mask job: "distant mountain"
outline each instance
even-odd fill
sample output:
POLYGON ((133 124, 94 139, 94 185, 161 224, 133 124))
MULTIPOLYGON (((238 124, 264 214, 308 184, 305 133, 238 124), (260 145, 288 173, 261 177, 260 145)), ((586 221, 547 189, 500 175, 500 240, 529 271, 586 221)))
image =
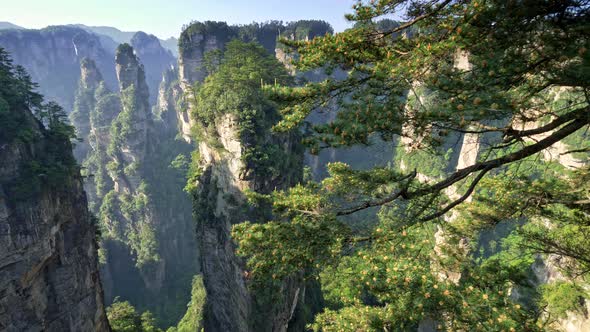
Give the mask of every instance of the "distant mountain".
POLYGON ((149 34, 140 31, 140 32, 135 33, 130 42, 134 49, 135 53, 139 58, 141 62, 145 67, 146 82, 149 88, 149 101, 151 105, 155 105, 158 94, 158 91, 163 73, 172 66, 176 64, 176 59, 169 50, 162 46, 162 42, 156 36, 149 34))
POLYGON ((10 29, 0 30, 0 46, 9 52, 15 64, 22 65, 39 85, 38 91, 46 96, 47 100, 57 102, 69 112, 74 108, 74 98, 80 77, 80 61, 86 57, 94 60, 101 71, 108 86, 112 89, 118 86, 115 71, 114 53, 112 44, 116 43, 106 36, 101 37, 96 34, 74 26, 51 26, 39 30, 33 29, 10 29), (110 40, 111 45, 104 45, 103 40, 110 40))
POLYGON ((160 39, 160 43, 162 46, 163 47, 171 51, 173 55, 177 58, 178 56, 178 39, 174 37, 170 37, 169 39, 163 40, 160 39))
MULTIPOLYGON (((82 24, 74 24, 72 25, 97 34, 107 36, 119 44, 122 43, 130 43, 133 37, 138 31, 122 31, 118 29, 113 27, 101 26, 89 26, 82 24)), ((176 58, 178 55, 177 38, 172 37, 165 40, 159 39, 161 46, 171 51, 176 58)))
POLYGON ((119 43, 128 43, 136 32, 130 32, 122 31, 118 29, 113 27, 101 26, 89 26, 82 24, 73 24, 74 26, 96 33, 105 35, 111 37, 115 41, 119 43))
POLYGON ((24 28, 17 25, 13 24, 9 22, 0 21, 0 30, 9 29, 24 29, 24 28))

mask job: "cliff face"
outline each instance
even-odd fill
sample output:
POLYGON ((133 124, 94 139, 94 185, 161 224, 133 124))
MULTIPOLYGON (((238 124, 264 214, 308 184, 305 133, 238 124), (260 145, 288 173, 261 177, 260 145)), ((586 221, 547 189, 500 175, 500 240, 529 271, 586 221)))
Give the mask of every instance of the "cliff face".
POLYGON ((156 37, 143 32, 129 33, 123 38, 112 38, 107 35, 112 35, 116 37, 116 33, 106 33, 119 30, 106 27, 89 27, 82 25, 69 25, 67 26, 53 26, 38 30, 14 29, 0 31, 0 46, 4 48, 11 53, 15 63, 24 66, 35 81, 39 83, 39 90, 47 99, 55 101, 61 105, 69 112, 74 108, 75 93, 80 76, 80 61, 85 58, 92 59, 103 76, 106 86, 112 89, 116 89, 117 81, 114 59, 118 42, 129 42, 135 49, 137 55, 145 66, 146 81, 149 87, 150 105, 155 105, 161 74, 176 62, 174 55, 162 46, 156 37))
MULTIPOLYGON (((70 114, 70 122, 75 126, 78 136, 82 138, 86 138, 90 136, 91 126, 90 116, 96 105, 96 101, 95 92, 98 88, 100 83, 104 82, 101 74, 94 61, 84 58, 81 62, 81 74, 79 86, 76 94, 73 111, 70 114)), ((74 153, 77 160, 84 160, 89 152, 90 146, 88 141, 84 140, 75 146, 74 153)))
POLYGON ((173 66, 164 71, 159 87, 157 102, 154 107, 153 112, 158 119, 162 121, 163 128, 167 133, 168 136, 175 136, 179 133, 185 135, 182 131, 181 124, 188 122, 188 119, 180 118, 182 116, 188 116, 188 113, 182 111, 184 107, 183 91, 179 84, 178 75, 178 69, 173 66))
POLYGON ((0 331, 110 331, 103 306, 103 294, 99 276, 96 237, 96 225, 89 213, 80 175, 73 158, 69 141, 58 136, 54 130, 46 129, 36 120, 28 109, 11 105, 5 102, 0 90, 1 124, 0 149, 0 331), (10 119, 18 119, 10 127, 10 119), (11 136, 10 131, 16 131, 16 136, 11 136))
MULTIPOLYGON (((119 159, 119 163, 128 164, 144 161, 148 149, 152 148, 154 138, 152 116, 148 101, 149 95, 149 90, 146 83, 144 66, 140 63, 133 50, 128 44, 123 44, 119 46, 116 55, 116 70, 122 102, 122 112, 119 116, 119 129, 116 135, 118 140, 117 144, 120 152, 115 154, 119 159)), ((137 188, 138 183, 133 183, 135 188, 127 188, 127 190, 132 191, 137 188)), ((133 184, 125 180, 126 184, 133 184)))
POLYGON ((213 146, 205 142, 200 142, 199 146, 202 174, 197 185, 194 208, 197 220, 197 231, 201 255, 201 267, 207 292, 207 304, 205 312, 205 331, 286 331, 298 301, 303 286, 291 281, 281 287, 279 299, 270 304, 260 293, 249 291, 243 262, 234 253, 236 248, 230 237, 231 226, 248 220, 263 220, 269 218, 269 211, 259 210, 253 211, 246 206, 244 191, 251 190, 262 193, 268 193, 275 189, 282 189, 290 186, 300 179, 302 166, 302 149, 297 147, 298 143, 296 137, 290 136, 279 137, 268 134, 266 138, 267 142, 280 147, 291 160, 282 160, 283 165, 279 172, 280 176, 258 173, 243 161, 243 153, 251 144, 247 137, 240 137, 238 119, 234 115, 229 114, 220 118, 216 124, 214 134, 222 146, 213 146))
POLYGON ((177 61, 171 53, 171 52, 163 48, 158 38, 152 35, 149 35, 143 32, 137 32, 131 39, 130 43, 140 60, 144 66, 146 77, 146 82, 149 88, 149 99, 150 105, 155 105, 158 94, 158 90, 162 74, 172 66, 177 61))
MULTIPOLYGON (((103 26, 88 26, 81 24, 75 24, 74 26, 78 27, 90 32, 94 33, 103 38, 107 38, 116 43, 114 50, 118 44, 123 43, 132 43, 132 38, 138 32, 128 31, 122 31, 118 29, 113 27, 103 26)), ((166 49, 172 53, 176 58, 177 54, 177 39, 173 37, 170 37, 164 40, 159 39, 159 43, 166 49)))
POLYGON ((179 78, 183 84, 190 85, 195 82, 203 82, 207 74, 204 65, 205 54, 211 51, 222 49, 225 44, 229 41, 232 35, 232 31, 227 24, 220 22, 211 22, 210 24, 194 23, 182 32, 179 42, 179 78))
MULTIPOLYGON (((91 109, 89 117, 78 117, 90 120, 87 124, 75 124, 79 128, 90 127, 88 137, 82 136, 89 145, 88 153, 83 158, 86 171, 92 175, 86 183, 86 189, 89 194, 93 212, 98 216, 104 228, 102 258, 104 262, 101 271, 105 288, 105 297, 108 303, 117 296, 129 301, 139 309, 152 311, 162 324, 176 323, 181 316, 188 301, 191 280, 196 271, 197 253, 189 198, 182 190, 184 179, 182 172, 170 167, 170 163, 177 155, 190 152, 185 143, 176 141, 176 113, 172 113, 174 128, 168 128, 164 121, 155 121, 148 102, 148 89, 145 79, 144 68, 130 45, 124 44, 118 48, 116 60, 116 71, 119 82, 119 93, 112 93, 100 79, 101 75, 91 59, 82 62, 82 77, 77 95, 76 105, 88 105, 91 109)), ((77 107, 73 115, 79 113, 77 107)))
MULTIPOLYGON (((244 262, 235 255, 235 245, 230 236, 232 225, 249 220, 263 222, 272 218, 269 207, 255 210, 248 206, 244 193, 249 190, 264 193, 286 188, 300 180, 303 166, 303 152, 297 137, 271 134, 270 128, 259 119, 250 125, 256 128, 265 127, 254 136, 243 133, 244 120, 237 114, 226 114, 217 118, 211 130, 199 138, 200 176, 193 192, 194 207, 200 255, 200 264, 207 295, 204 317, 204 326, 206 331, 270 331, 303 330, 306 321, 303 317, 305 311, 311 308, 305 301, 316 301, 321 295, 315 285, 310 286, 295 280, 286 280, 278 290, 257 290, 249 288, 244 262), (271 157, 269 162, 277 164, 273 172, 263 171, 258 163, 246 161, 247 155, 264 146, 278 147, 284 157, 271 157)), ((197 23, 191 24, 182 34, 179 41, 179 65, 178 82, 168 85, 181 87, 185 100, 176 103, 179 127, 186 141, 191 141, 193 128, 199 124, 189 114, 193 113, 196 104, 181 105, 195 98, 192 87, 203 83, 208 74, 207 67, 219 59, 214 51, 223 51, 231 38, 260 42, 269 54, 274 55, 279 34, 296 25, 285 26, 275 22, 238 27, 228 26, 224 23, 211 22, 197 23)), ((171 103, 167 101, 160 109, 170 109, 171 103)), ((304 29, 298 33, 313 33, 304 29)))
MULTIPOLYGON (((233 34, 230 27, 226 23, 220 22, 206 22, 205 24, 198 22, 192 24, 186 29, 182 33, 179 40, 178 77, 182 91, 187 98, 193 98, 193 92, 192 88, 193 84, 203 82, 207 75, 205 68, 205 55, 210 52, 223 49, 224 45, 228 42, 233 34)), ((194 124, 189 116, 190 110, 185 108, 179 110, 178 118, 180 131, 185 141, 190 143, 192 140, 191 129, 194 124)))
POLYGON ((97 36, 79 28, 66 26, 53 26, 39 30, 8 30, 0 31, 0 46, 6 49, 12 56, 15 63, 23 66, 40 86, 39 90, 48 99, 56 102, 63 106, 68 112, 73 109, 74 95, 80 75, 80 60, 86 57, 94 59, 108 85, 114 87, 116 82, 113 59, 113 54, 105 49, 97 36))
MULTIPOLYGON (((310 20, 302 20, 286 24, 276 21, 272 21, 265 23, 254 23, 242 26, 229 26, 224 22, 194 22, 184 29, 178 41, 179 54, 178 59, 179 80, 182 90, 188 99, 194 94, 191 88, 195 83, 202 83, 208 75, 206 67, 209 60, 205 58, 207 54, 217 50, 223 50, 226 43, 233 39, 240 39, 247 42, 256 42, 263 46, 270 54, 275 56, 291 70, 292 66, 290 62, 292 57, 280 47, 278 41, 279 37, 286 37, 300 40, 309 39, 328 33, 334 33, 331 27, 327 22, 310 20)), ((191 129, 194 125, 189 115, 190 111, 186 108, 181 108, 178 112, 179 127, 183 137, 187 142, 191 142, 191 129)), ((321 79, 326 76, 320 71, 314 71, 300 75, 307 79, 321 79)))

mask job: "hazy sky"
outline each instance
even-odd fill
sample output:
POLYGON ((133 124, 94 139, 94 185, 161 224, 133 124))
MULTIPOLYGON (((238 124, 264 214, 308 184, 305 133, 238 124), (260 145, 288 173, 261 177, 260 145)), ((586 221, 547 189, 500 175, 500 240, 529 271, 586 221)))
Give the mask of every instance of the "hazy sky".
POLYGON ((51 25, 78 23, 94 25, 112 26, 124 31, 135 31, 140 30, 154 34, 161 38, 180 35, 181 26, 193 20, 201 21, 210 20, 225 21, 231 24, 250 23, 254 21, 260 22, 273 19, 287 21, 302 19, 322 19, 331 23, 336 31, 341 31, 349 26, 343 15, 351 11, 354 0, 0 0, 0 21, 7 21, 28 28, 39 28, 51 25))

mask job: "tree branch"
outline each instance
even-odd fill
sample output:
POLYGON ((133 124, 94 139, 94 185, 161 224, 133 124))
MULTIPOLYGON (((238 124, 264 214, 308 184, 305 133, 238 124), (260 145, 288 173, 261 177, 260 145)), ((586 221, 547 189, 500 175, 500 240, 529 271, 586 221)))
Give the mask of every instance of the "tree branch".
POLYGON ((588 117, 588 107, 584 107, 561 116, 556 119, 548 124, 534 129, 524 130, 515 130, 511 128, 507 128, 505 135, 509 138, 513 139, 519 137, 530 136, 539 134, 547 132, 552 130, 572 120, 581 118, 588 117))
POLYGON ((493 168, 489 167, 480 172, 474 180, 473 180, 465 194, 456 200, 449 204, 441 210, 427 216, 419 220, 423 222, 437 218, 443 215, 449 211, 453 208, 466 200, 473 192, 476 186, 488 171, 493 168))
POLYGON ((435 14, 441 10, 453 0, 445 0, 445 1, 435 8, 434 10, 416 17, 412 20, 393 29, 383 33, 382 36, 386 36, 406 29, 412 26, 418 22, 435 14))
POLYGON ((520 150, 493 160, 477 163, 473 165, 457 171, 445 179, 431 186, 412 192, 408 192, 407 197, 410 198, 440 191, 465 178, 470 174, 490 167, 490 169, 496 168, 505 164, 511 163, 522 159, 537 153, 547 148, 578 130, 579 129, 590 123, 590 118, 586 117, 575 120, 543 139, 534 144, 526 146, 520 150))
POLYGON ((567 152, 560 153, 560 155, 564 155, 574 153, 590 152, 590 147, 588 147, 584 148, 571 150, 565 151, 567 152))
MULTIPOLYGON (((379 200, 375 200, 367 201, 355 207, 339 211, 335 214, 338 216, 349 215, 362 210, 372 207, 380 206, 386 204, 395 200, 401 196, 405 195, 406 189, 407 191, 407 186, 403 186, 400 190, 396 191, 389 195, 379 200)), ((417 175, 416 171, 414 171, 401 179, 398 181, 410 180, 416 177, 417 175)))
MULTIPOLYGON (((493 169, 525 158, 540 152, 573 133, 590 123, 590 118, 586 115, 571 122, 545 138, 531 145, 526 146, 518 151, 509 154, 492 160, 477 163, 471 166, 458 170, 446 178, 432 185, 410 192, 407 186, 396 191, 384 198, 379 200, 365 202, 355 207, 340 211, 336 213, 337 216, 348 215, 371 207, 380 206, 391 202, 401 197, 405 199, 409 199, 434 193, 439 192, 464 179, 471 174, 475 172, 482 171, 474 181, 466 194, 468 195, 455 204, 451 203, 446 209, 445 213, 466 199, 473 191, 477 183, 485 173, 493 169)), ((415 170, 406 178, 410 179, 416 176, 415 170)), ((584 109, 587 112, 589 108, 584 109)))

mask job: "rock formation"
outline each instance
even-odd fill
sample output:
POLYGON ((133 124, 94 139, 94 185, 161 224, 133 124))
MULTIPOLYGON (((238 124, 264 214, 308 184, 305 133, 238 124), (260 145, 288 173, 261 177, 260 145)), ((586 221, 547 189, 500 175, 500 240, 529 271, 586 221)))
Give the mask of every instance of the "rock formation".
MULTIPOLYGON (((187 112, 183 112, 184 104, 183 92, 180 86, 178 78, 178 69, 172 66, 163 73, 158 92, 157 104, 154 107, 153 112, 157 119, 162 121, 163 128, 168 134, 166 135, 176 136, 177 134, 181 134, 185 135, 182 131, 181 124, 188 123, 189 120, 180 117, 188 116, 187 112)), ((187 131, 186 136, 191 134, 187 131)))
POLYGON ((74 103, 74 108, 70 116, 71 123, 75 126, 78 137, 83 138, 83 141, 78 143, 75 147, 74 154, 77 160, 84 160, 88 154, 90 149, 90 145, 86 138, 90 137, 91 125, 90 117, 96 105, 96 98, 95 93, 100 84, 104 82, 102 75, 96 66, 95 62, 85 57, 81 62, 81 76, 74 103))
MULTIPOLYGON (((310 308, 311 299, 321 294, 315 286, 289 280, 282 285, 274 302, 270 303, 268 295, 249 288, 243 261, 235 255, 235 246, 230 236, 231 226, 248 220, 266 221, 271 217, 269 210, 248 208, 245 199, 245 191, 250 190, 262 193, 268 193, 275 189, 284 189, 296 183, 301 178, 303 151, 294 136, 284 136, 272 134, 268 125, 254 124, 265 128, 261 138, 255 139, 243 133, 239 128, 244 124, 239 115, 225 114, 215 120, 214 132, 209 132, 198 140, 201 174, 193 194, 199 247, 201 255, 200 263, 207 294, 207 303, 204 314, 204 325, 206 331, 272 331, 303 330, 306 321, 301 317, 306 307, 310 308), (272 157, 272 162, 280 164, 275 169, 278 176, 259 171, 259 165, 245 162, 243 157, 249 150, 259 148, 263 145, 277 146, 282 152, 284 157, 278 158, 272 157)), ((277 47, 278 32, 286 30, 285 26, 254 25, 243 27, 229 27, 224 23, 206 22, 192 24, 183 31, 179 43, 179 72, 177 85, 183 92, 186 100, 194 100, 193 86, 202 84, 208 74, 206 67, 211 59, 205 59, 210 52, 223 49, 232 36, 247 41, 259 41, 272 56, 277 47)), ((180 132, 189 143, 193 139, 192 130, 197 124, 190 114, 194 103, 177 109, 180 132)), ((172 103, 168 102, 159 109, 168 109, 172 103)), ((170 77, 163 82, 172 82, 170 77)), ((292 23, 289 28, 297 27, 292 23)), ((167 91, 177 92, 174 88, 167 91)))
MULTIPOLYGON (((154 141, 152 116, 148 101, 149 95, 149 90, 145 78, 145 71, 143 66, 135 55, 132 47, 128 44, 121 44, 117 50, 116 57, 116 70, 121 97, 122 105, 121 113, 115 123, 117 129, 114 133, 115 144, 119 151, 114 155, 119 163, 128 165, 132 163, 138 163, 144 161, 149 150, 153 148, 154 141)), ((137 181, 125 181, 119 184, 127 187, 127 192, 131 192, 136 189, 139 184, 137 181), (131 189, 127 185, 134 185, 131 189)))
POLYGON ((15 99, 0 92, 0 108, 2 112, 0 142, 0 331, 110 331, 103 306, 103 293, 99 275, 96 237, 97 226, 88 209, 81 176, 71 152, 72 147, 68 138, 61 135, 58 128, 45 128, 25 106, 7 103, 2 97, 15 99))
POLYGON ((39 92, 45 95, 48 100, 54 101, 61 105, 69 112, 73 109, 74 96, 80 76, 80 60, 86 57, 93 59, 103 75, 107 85, 114 88, 116 81, 114 68, 113 55, 101 43, 99 37, 82 29, 70 26, 53 26, 38 30, 6 30, 0 31, 0 46, 6 49, 11 55, 14 60, 15 64, 22 65, 39 85, 39 92))
POLYGON ((153 35, 149 35, 140 31, 135 34, 131 39, 130 43, 135 51, 136 55, 144 66, 146 78, 146 82, 149 88, 149 99, 150 105, 154 105, 156 103, 160 81, 163 73, 171 67, 176 61, 171 52, 162 47, 158 38, 153 35))
MULTIPOLYGON (((73 115, 79 120, 86 119, 86 123, 75 122, 79 135, 85 139, 88 151, 83 158, 83 165, 90 176, 85 186, 90 198, 92 211, 98 216, 104 228, 102 258, 104 262, 101 271, 104 282, 106 299, 109 303, 117 296, 129 301, 142 310, 149 309, 165 324, 175 323, 182 315, 184 306, 189 297, 190 282, 196 271, 197 253, 189 197, 182 191, 184 172, 170 168, 170 163, 176 156, 190 151, 186 144, 175 140, 176 128, 168 128, 165 122, 155 120, 148 102, 149 91, 145 79, 144 67, 129 44, 123 44, 117 49, 116 64, 119 92, 114 94, 106 87, 93 61, 87 59, 82 62, 82 74, 73 115), (90 108, 90 116, 79 116, 80 113, 87 113, 90 108)), ((172 125, 176 124, 175 112, 172 125)))
POLYGON ((197 190, 194 194, 198 237, 201 254, 201 267, 207 292, 208 301, 205 313, 205 330, 210 331, 285 331, 298 300, 299 292, 303 286, 291 281, 282 287, 281 300, 271 303, 258 297, 248 290, 243 261, 235 256, 235 246, 230 237, 231 225, 248 220, 263 220, 268 217, 269 211, 247 211, 244 192, 250 190, 262 193, 268 193, 274 189, 282 189, 291 186, 300 179, 302 167, 302 153, 294 136, 275 136, 268 133, 267 143, 280 147, 287 158, 278 162, 282 163, 277 176, 273 177, 268 174, 257 173, 252 167, 243 162, 243 153, 252 142, 240 135, 237 117, 228 114, 218 120, 215 134, 223 147, 212 146, 206 142, 199 142, 202 174, 198 181, 197 190))

